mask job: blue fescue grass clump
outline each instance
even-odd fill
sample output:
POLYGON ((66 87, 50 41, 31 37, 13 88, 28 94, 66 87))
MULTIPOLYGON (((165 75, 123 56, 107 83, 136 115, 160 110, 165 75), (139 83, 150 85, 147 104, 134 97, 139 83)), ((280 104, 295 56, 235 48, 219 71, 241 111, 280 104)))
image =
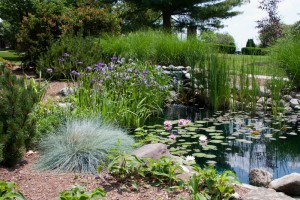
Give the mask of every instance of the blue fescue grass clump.
POLYGON ((53 170, 59 172, 96 173, 98 166, 106 161, 108 151, 112 149, 120 149, 121 152, 126 152, 128 153, 132 151, 132 145, 135 141, 123 131, 110 125, 103 124, 98 118, 94 119, 70 119, 65 124, 61 125, 57 131, 47 135, 41 140, 39 145, 40 157, 36 167, 41 170, 53 170), (122 143, 120 145, 118 141, 122 143))

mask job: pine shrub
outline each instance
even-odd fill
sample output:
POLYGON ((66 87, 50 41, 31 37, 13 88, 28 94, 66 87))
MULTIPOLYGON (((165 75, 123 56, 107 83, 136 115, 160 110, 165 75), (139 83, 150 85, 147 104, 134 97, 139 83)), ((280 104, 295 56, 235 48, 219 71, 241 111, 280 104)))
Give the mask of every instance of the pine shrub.
POLYGON ((24 153, 26 148, 30 147, 32 140, 34 137, 34 122, 29 123, 28 117, 34 105, 40 98, 40 93, 33 80, 29 81, 24 78, 18 78, 2 65, 0 67, 0 140, 0 144, 3 145, 2 152, 2 164, 9 166, 13 166, 22 159, 24 153))
POLYGON ((52 170, 60 172, 96 173, 99 165, 105 163, 107 156, 108 150, 120 148, 121 152, 130 152, 132 149, 133 139, 121 130, 109 125, 102 124, 101 120, 97 118, 93 119, 69 119, 66 123, 61 125, 55 132, 49 134, 42 138, 39 147, 41 157, 40 158, 36 168, 42 170, 52 170), (122 143, 118 146, 118 140, 122 143))

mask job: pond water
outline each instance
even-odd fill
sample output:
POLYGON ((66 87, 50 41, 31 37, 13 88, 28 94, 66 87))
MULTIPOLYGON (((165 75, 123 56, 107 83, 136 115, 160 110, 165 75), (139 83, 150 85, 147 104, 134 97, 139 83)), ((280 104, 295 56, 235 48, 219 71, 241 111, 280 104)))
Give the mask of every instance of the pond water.
POLYGON ((251 169, 256 168, 262 168, 267 170, 273 174, 273 179, 295 172, 300 173, 300 124, 296 123, 299 113, 293 113, 286 116, 279 116, 276 121, 272 116, 261 113, 255 117, 251 117, 245 112, 233 112, 229 113, 220 111, 213 113, 203 109, 199 109, 180 105, 173 105, 165 110, 165 114, 163 118, 144 128, 148 133, 153 135, 152 139, 168 144, 171 153, 183 157, 190 155, 195 156, 197 163, 201 165, 210 164, 214 164, 220 172, 227 169, 235 172, 240 182, 248 183, 248 175, 251 169), (188 119, 192 121, 188 126, 178 126, 178 119, 188 119), (172 124, 172 129, 168 131, 164 130, 163 122, 170 119, 172 124), (206 136, 207 141, 199 141, 199 136, 206 136), (176 135, 176 139, 170 139, 171 134, 176 135))

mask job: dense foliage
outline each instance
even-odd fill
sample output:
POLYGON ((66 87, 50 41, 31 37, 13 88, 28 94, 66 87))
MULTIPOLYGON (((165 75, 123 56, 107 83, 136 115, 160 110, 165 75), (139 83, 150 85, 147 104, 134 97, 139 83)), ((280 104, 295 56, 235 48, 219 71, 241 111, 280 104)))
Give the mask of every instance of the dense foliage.
POLYGON ((281 67, 286 70, 287 74, 288 75, 290 79, 299 90, 300 88, 300 81, 299 83, 300 77, 300 56, 299 58, 300 52, 300 33, 281 39, 272 47, 271 52, 271 56, 274 61, 281 67))
POLYGON ((31 112, 34 105, 36 103, 40 100, 41 95, 39 89, 32 78, 30 81, 29 81, 24 78, 18 78, 2 65, 0 67, 0 133, 1 143, 3 146, 3 159, 2 163, 8 166, 14 166, 17 162, 21 160, 26 149, 31 146, 35 136, 34 126, 34 122, 29 122, 29 113, 31 112))
POLYGON ((263 48, 253 47, 245 47, 243 48, 242 49, 242 54, 247 55, 266 55, 267 53, 267 49, 263 48))
POLYGON ((17 191, 17 187, 15 183, 11 182, 5 182, 1 180, 0 181, 0 199, 12 199, 21 200, 25 200, 25 198, 22 193, 17 191))
MULTIPOLYGON (((221 19, 235 16, 240 13, 238 12, 230 10, 236 6, 237 6, 242 4, 243 0, 224 0, 220 1, 202 0, 191 1, 179 0, 166 0, 162 1, 150 0, 142 0, 144 1, 136 0, 124 0, 124 2, 133 3, 143 12, 148 9, 160 12, 163 23, 164 29, 171 31, 172 22, 172 16, 175 15, 177 16, 177 20, 178 26, 183 26, 188 27, 190 26, 203 28, 208 26, 217 27, 217 28, 221 27, 221 19)), ((102 0, 105 2, 120 2, 115 0, 102 0)))
POLYGON ((104 189, 100 188, 96 188, 90 192, 86 192, 84 187, 78 186, 74 186, 69 190, 65 190, 59 194, 58 200, 95 200, 106 197, 106 192, 104 189))

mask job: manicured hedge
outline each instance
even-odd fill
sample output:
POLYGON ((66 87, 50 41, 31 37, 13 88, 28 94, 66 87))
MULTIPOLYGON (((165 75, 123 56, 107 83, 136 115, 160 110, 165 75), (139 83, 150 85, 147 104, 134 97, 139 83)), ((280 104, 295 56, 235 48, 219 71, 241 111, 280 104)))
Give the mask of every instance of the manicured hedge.
POLYGON ((216 44, 215 46, 218 50, 220 53, 233 54, 236 52, 236 46, 234 45, 228 45, 216 44))
POLYGON ((249 47, 245 47, 243 48, 242 49, 242 54, 247 55, 265 55, 267 54, 267 50, 263 48, 249 47))

